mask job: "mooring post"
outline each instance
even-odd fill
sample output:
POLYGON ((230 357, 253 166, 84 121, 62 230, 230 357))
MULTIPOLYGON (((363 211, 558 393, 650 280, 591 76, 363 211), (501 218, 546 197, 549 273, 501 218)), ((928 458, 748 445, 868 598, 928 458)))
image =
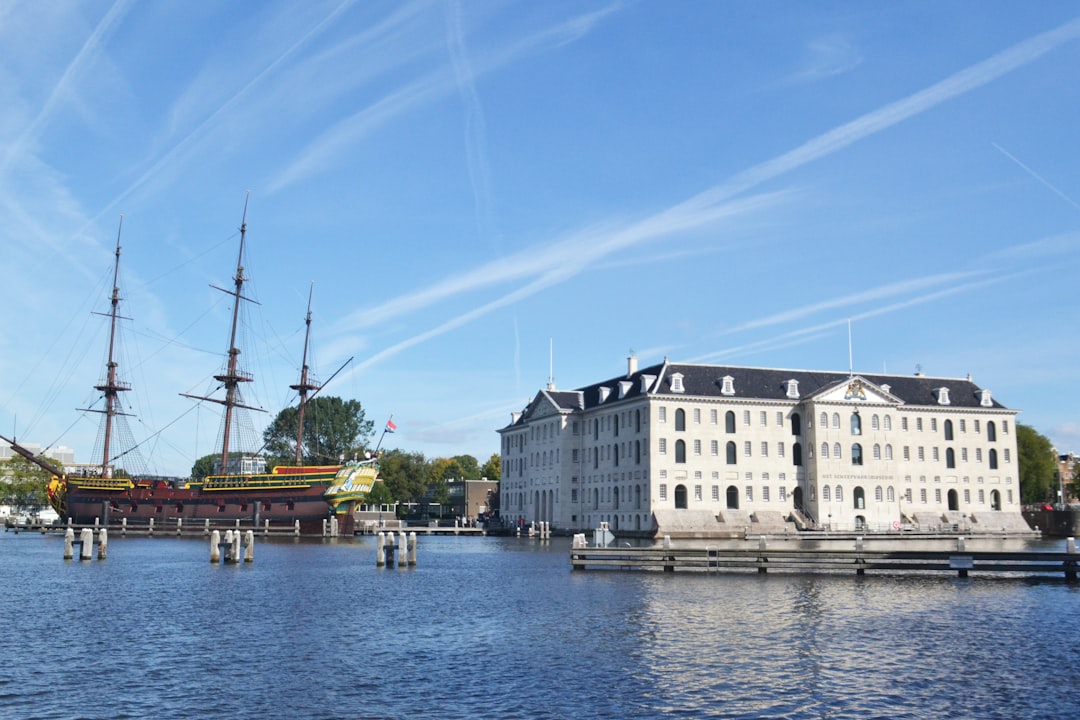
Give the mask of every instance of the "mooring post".
POLYGON ((73 544, 74 546, 74 532, 73 528, 69 526, 65 531, 64 554, 64 560, 72 560, 74 556, 73 544))
POLYGON ((249 530, 245 532, 244 541, 244 562, 249 563, 253 562, 254 530, 249 530))
POLYGON ((227 561, 233 564, 236 564, 240 562, 241 553, 240 549, 241 541, 241 530, 235 529, 232 534, 231 541, 227 558, 227 561))
POLYGON ((299 537, 300 535, 300 522, 301 521, 298 520, 294 521, 294 536, 299 537))
POLYGON ((265 519, 264 522, 264 537, 269 536, 269 519, 265 519))
POLYGON ((409 533, 409 535, 408 566, 416 566, 417 544, 418 541, 416 531, 409 533))
POLYGON ((966 548, 966 539, 962 536, 957 537, 957 552, 965 552, 966 548))
POLYGON ((81 532, 81 537, 82 545, 80 553, 80 560, 87 560, 91 559, 93 546, 93 530, 90 528, 83 528, 81 532))
POLYGON ((177 518, 177 529, 176 533, 178 536, 182 534, 183 518, 177 518))
POLYGON ((107 528, 101 528, 98 535, 98 559, 102 560, 106 559, 107 553, 107 545, 108 543, 107 528))
POLYGON ((220 561, 220 531, 215 529, 210 534, 210 563, 216 563, 220 561))
POLYGON ((860 536, 856 537, 855 549, 860 555, 856 556, 857 575, 865 575, 865 566, 864 568, 865 561, 861 554, 862 553, 864 548, 863 541, 863 537, 860 536))
POLYGON ((376 547, 376 567, 383 567, 385 564, 384 547, 385 549, 385 533, 381 531, 377 534, 376 547))
POLYGON ((126 537, 127 522, 127 518, 125 517, 121 519, 121 533, 122 537, 126 537))
POLYGON ((204 522, 204 536, 206 535, 210 535, 210 522, 207 518, 204 522))
POLYGON ((321 536, 326 537, 328 533, 327 528, 327 519, 325 518, 323 519, 322 520, 322 527, 321 536))
POLYGON ((149 520, 148 533, 149 536, 153 536, 154 530, 154 518, 150 518, 149 520))
POLYGON ((1065 563, 1065 577, 1067 581, 1075 582, 1077 578, 1077 562, 1076 558, 1077 552, 1075 537, 1068 537, 1066 540, 1066 553, 1070 556, 1065 563))

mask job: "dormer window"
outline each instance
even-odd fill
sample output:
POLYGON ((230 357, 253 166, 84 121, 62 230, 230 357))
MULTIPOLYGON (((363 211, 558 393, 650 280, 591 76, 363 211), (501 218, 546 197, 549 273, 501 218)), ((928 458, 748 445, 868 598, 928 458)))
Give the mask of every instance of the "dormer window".
POLYGON ((611 389, 607 387, 601 387, 598 389, 599 395, 599 402, 601 403, 605 402, 609 395, 611 391, 611 389))
POLYGON ((794 379, 789 379, 787 382, 787 386, 786 397, 793 399, 797 399, 799 396, 798 381, 794 379))
POLYGON ((643 394, 647 394, 652 384, 655 380, 657 376, 647 375, 641 375, 640 380, 641 384, 640 391, 643 394))
POLYGON ((684 392, 683 381, 683 375, 680 373, 673 373, 671 376, 671 388, 672 392, 684 392))
POLYGON ((984 389, 980 391, 980 405, 984 407, 992 407, 993 404, 990 390, 984 389))
POLYGON ((891 386, 888 384, 883 384, 882 383, 881 388, 885 393, 890 393, 891 391, 891 386))
POLYGON ((624 380, 619 382, 619 398, 621 399, 625 397, 630 390, 632 386, 632 382, 624 380))
POLYGON ((734 385, 734 378, 731 376, 724 376, 722 379, 721 393, 726 396, 732 396, 735 394, 734 385))
POLYGON ((939 405, 950 405, 949 392, 947 387, 942 387, 937 389, 937 401, 939 405))

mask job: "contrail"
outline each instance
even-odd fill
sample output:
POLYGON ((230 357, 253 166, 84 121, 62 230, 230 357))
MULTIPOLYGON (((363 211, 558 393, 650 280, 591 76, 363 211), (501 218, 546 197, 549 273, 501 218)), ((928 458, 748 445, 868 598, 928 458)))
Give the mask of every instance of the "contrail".
POLYGON ((1075 208, 1080 210, 1080 205, 1071 198, 1006 150, 996 143, 991 143, 992 146, 1023 169, 1030 175, 1075 208))

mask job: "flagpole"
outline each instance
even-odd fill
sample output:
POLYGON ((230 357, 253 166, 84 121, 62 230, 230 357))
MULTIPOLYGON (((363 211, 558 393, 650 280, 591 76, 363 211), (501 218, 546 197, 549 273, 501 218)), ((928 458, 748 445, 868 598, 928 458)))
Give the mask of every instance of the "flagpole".
POLYGON ((376 447, 374 451, 374 455, 376 459, 383 440, 388 430, 392 423, 393 415, 392 413, 384 428, 376 447))

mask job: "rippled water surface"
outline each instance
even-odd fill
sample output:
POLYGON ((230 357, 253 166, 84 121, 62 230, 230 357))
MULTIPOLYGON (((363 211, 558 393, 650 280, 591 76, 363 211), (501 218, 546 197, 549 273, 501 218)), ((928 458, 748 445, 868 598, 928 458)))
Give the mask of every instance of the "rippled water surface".
POLYGON ((1075 718, 1080 706, 1077 669, 1080 665, 1080 586, 1049 579, 658 573, 569 570, 569 542, 505 538, 419 538, 418 565, 411 569, 375 568, 375 539, 261 542, 251 565, 211 565, 208 542, 167 538, 112 538, 107 561, 63 561, 62 538, 31 533, 1 534, 3 662, 0 666, 0 718, 654 718, 757 717, 800 718, 1075 718))

